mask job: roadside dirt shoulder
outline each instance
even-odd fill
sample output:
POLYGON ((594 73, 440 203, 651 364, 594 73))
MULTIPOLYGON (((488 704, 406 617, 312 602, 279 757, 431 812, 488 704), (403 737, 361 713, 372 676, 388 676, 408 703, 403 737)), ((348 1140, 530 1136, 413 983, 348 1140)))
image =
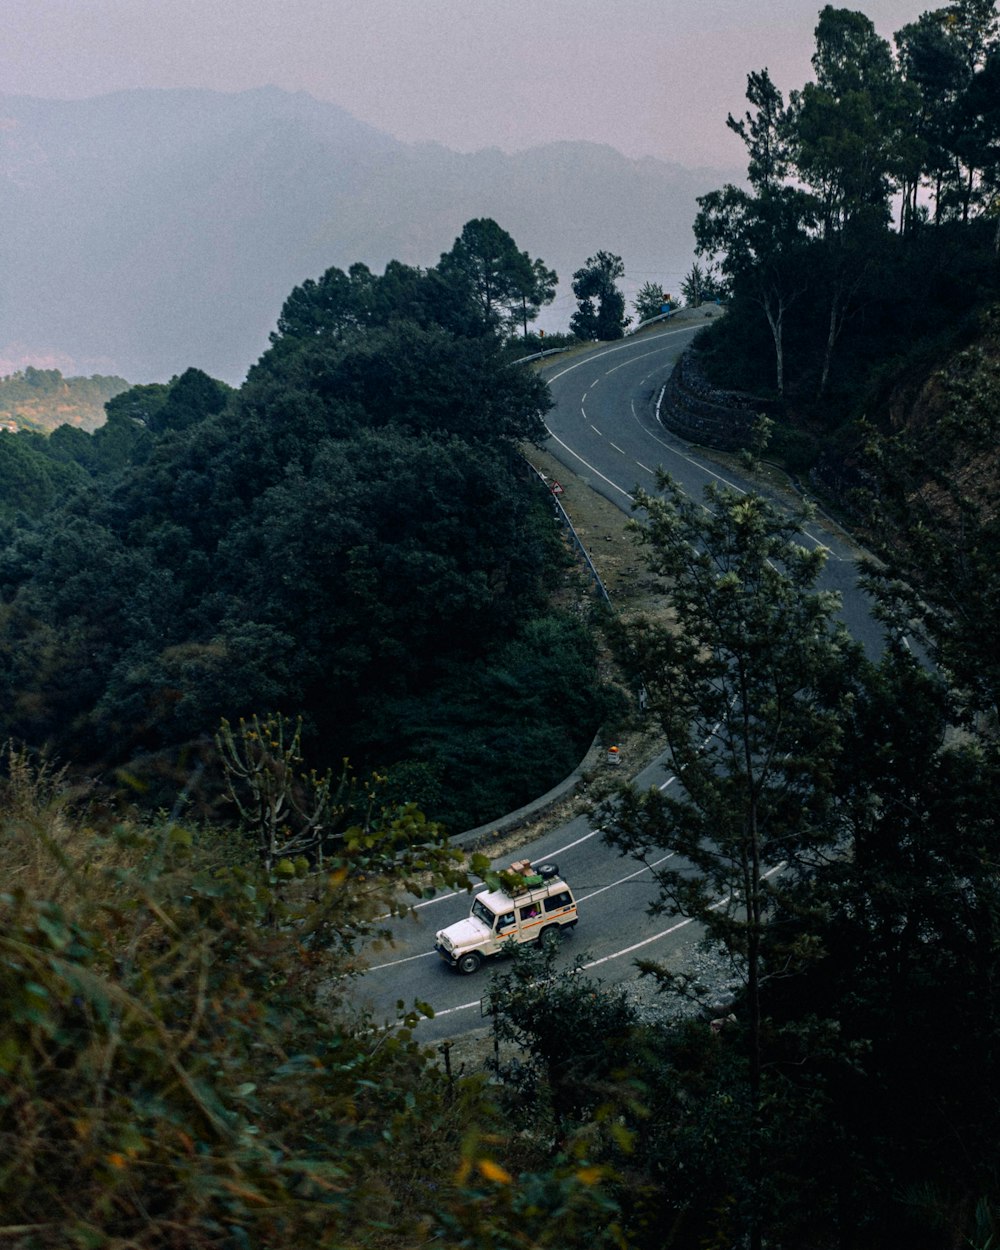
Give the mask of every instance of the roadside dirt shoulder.
POLYGON ((638 541, 627 529, 630 517, 598 493, 544 450, 532 447, 525 451, 526 459, 552 483, 558 483, 562 489, 558 496, 588 552, 618 612, 636 611, 645 606, 655 607, 661 599, 654 580, 646 567, 638 541))
MULTIPOLYGON (((669 602, 656 578, 649 572, 637 537, 628 530, 630 516, 604 498, 544 450, 532 448, 525 453, 529 461, 545 477, 562 488, 558 497, 609 595, 614 612, 625 620, 640 613, 655 618, 669 616, 669 602)), ((642 718, 637 709, 629 724, 616 730, 614 743, 609 738, 603 746, 618 745, 623 764, 617 769, 604 768, 602 759, 589 780, 588 793, 570 800, 565 811, 546 813, 545 824, 550 825, 557 816, 569 817, 602 796, 621 777, 637 773, 663 750, 664 743, 655 726, 642 718)), ((602 655, 603 676, 620 680, 610 653, 602 655)))

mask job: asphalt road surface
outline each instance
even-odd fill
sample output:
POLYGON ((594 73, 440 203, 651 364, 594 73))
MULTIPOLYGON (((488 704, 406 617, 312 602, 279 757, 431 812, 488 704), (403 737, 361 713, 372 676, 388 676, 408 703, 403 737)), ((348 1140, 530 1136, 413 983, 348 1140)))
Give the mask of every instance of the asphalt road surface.
MULTIPOLYGON (((681 917, 649 918, 646 907, 656 896, 647 871, 610 851, 586 817, 580 817, 518 850, 516 857, 557 862, 562 876, 570 883, 578 901, 580 920, 573 932, 563 934, 559 959, 567 963, 584 954, 594 977, 610 983, 635 976, 634 959, 640 955, 681 967, 684 947, 697 936, 695 927, 681 917)), ((375 1024, 394 1020, 399 999, 409 1005, 417 998, 435 1009, 435 1018, 419 1024, 420 1039, 427 1042, 455 1037, 483 1025, 482 1001, 488 990, 491 970, 502 964, 503 957, 487 962, 479 972, 466 977, 450 969, 433 950, 435 932, 469 914, 471 895, 448 893, 418 904, 416 918, 397 922, 393 946, 367 952, 368 970, 351 997, 374 1012, 375 1024)), ((641 786, 672 784, 662 763, 654 763, 636 779, 641 786)), ((506 866, 510 857, 497 863, 506 866)))
MULTIPOLYGON (((550 364, 543 372, 557 405, 546 418, 551 437, 546 450, 610 500, 628 512, 636 485, 655 494, 655 470, 662 466, 692 498, 700 499, 705 486, 712 482, 743 491, 764 492, 765 488, 714 462, 709 454, 668 433, 657 419, 656 401, 678 357, 705 322, 693 316, 691 321, 669 322, 618 343, 599 345, 584 354, 550 364)), ((881 630, 871 617, 869 601, 857 584, 857 548, 831 524, 819 521, 807 529, 803 542, 827 548, 828 556, 820 586, 840 593, 843 605, 841 616, 851 633, 873 657, 882 651, 881 630)))
MULTIPOLYGON (((759 489, 664 430, 656 414, 657 398, 676 360, 705 320, 670 321, 625 340, 554 358, 543 370, 556 404, 547 419, 550 437, 546 450, 627 513, 636 485, 655 492, 655 470, 661 465, 696 499, 709 481, 742 490, 759 489)), ((656 895, 647 871, 609 850, 586 817, 581 817, 519 849, 516 857, 556 862, 578 899, 580 919, 576 929, 562 938, 560 959, 568 963, 583 954, 592 976, 611 984, 636 975, 634 960, 640 956, 680 970, 685 964, 685 951, 700 937, 697 927, 680 916, 650 918, 646 908, 656 895)), ((491 971, 503 960, 488 961, 479 972, 467 977, 452 971, 433 951, 435 932, 468 914, 472 898, 465 893, 442 895, 419 904, 416 917, 396 923, 393 946, 373 947, 364 952, 368 970, 352 991, 352 999, 372 1012, 376 1024, 395 1020, 397 1003, 429 1002, 436 1016, 419 1024, 420 1040, 431 1044, 481 1027, 491 971)), ((828 548, 823 585, 843 595, 843 617, 851 632, 875 654, 881 648, 880 635, 856 581, 854 548, 831 527, 816 524, 804 540, 828 548)), ((641 788, 675 784, 661 760, 634 779, 641 788)))

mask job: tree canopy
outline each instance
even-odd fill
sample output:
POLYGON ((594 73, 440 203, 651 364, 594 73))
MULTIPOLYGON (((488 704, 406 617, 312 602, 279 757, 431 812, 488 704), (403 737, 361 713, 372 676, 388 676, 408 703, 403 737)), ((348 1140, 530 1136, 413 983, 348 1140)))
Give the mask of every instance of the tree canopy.
POLYGON ((209 741, 221 720, 268 711, 303 717, 306 744, 328 765, 348 755, 358 767, 422 777, 419 797, 453 825, 473 825, 544 790, 576 765, 594 733, 606 695, 591 679, 596 660, 592 638, 551 607, 544 587, 566 556, 552 528, 546 496, 523 465, 518 448, 544 438, 548 390, 534 371, 510 367, 503 341, 516 300, 544 300, 548 276, 493 223, 477 221, 463 232, 463 258, 487 238, 501 243, 498 277, 455 270, 456 256, 430 272, 391 263, 380 277, 361 264, 305 282, 287 298, 270 345, 238 393, 192 368, 165 384, 135 386, 110 400, 106 424, 92 435, 14 436, 0 446, 9 532, 0 555, 0 711, 6 731, 82 765, 111 767, 209 741), (572 678, 583 699, 505 701, 494 692, 513 666, 528 691, 572 678), (496 705, 487 723, 474 709, 475 699, 496 705), (489 785, 476 782, 484 760, 491 760, 489 785))
POLYGON ((587 259, 584 266, 573 274, 572 288, 579 304, 571 319, 570 328, 581 339, 615 340, 622 337, 626 322, 624 297, 617 285, 617 280, 624 276, 624 265, 621 257, 606 251, 600 251, 587 259))
POLYGON ((540 259, 533 260, 526 251, 519 251, 511 236, 490 218, 478 218, 467 223, 449 251, 442 254, 438 268, 444 279, 456 288, 475 311, 475 320, 487 331, 497 330, 506 335, 521 325, 526 336, 528 323, 536 318, 540 308, 554 299, 558 279, 555 271, 548 269, 540 259))
POLYGON ((667 304, 666 294, 661 286, 651 281, 646 281, 637 293, 633 304, 633 308, 637 323, 652 319, 660 315, 667 304))
POLYGON ((697 918, 709 936, 722 944, 746 979, 748 1100, 746 1152, 749 1193, 743 1219, 752 1245, 760 1246, 765 1225, 761 1013, 765 935, 783 898, 783 886, 823 861, 836 846, 832 760, 838 757, 842 715, 851 698, 858 655, 833 619, 837 599, 815 589, 824 558, 820 548, 807 549, 799 540, 799 528, 760 496, 708 488, 702 507, 661 474, 658 497, 639 492, 635 503, 647 516, 635 532, 648 550, 648 563, 669 587, 673 619, 664 626, 643 619, 624 623, 618 639, 623 659, 647 691, 648 706, 662 727, 677 780, 675 789, 621 790, 602 815, 606 841, 647 866, 661 894, 651 910, 697 918))
POLYGON ((727 185, 701 197, 695 232, 699 262, 718 267, 733 316, 714 325, 699 344, 709 380, 722 387, 747 390, 775 403, 776 424, 772 452, 796 473, 812 469, 826 479, 849 479, 861 439, 851 423, 883 402, 868 389, 877 361, 920 359, 944 336, 962 337, 962 320, 974 305, 997 298, 995 255, 996 118, 991 96, 999 26, 991 0, 955 0, 908 23, 887 41, 863 12, 827 5, 818 13, 811 82, 784 92, 766 68, 747 75, 747 111, 726 121, 747 148, 747 186, 727 185))

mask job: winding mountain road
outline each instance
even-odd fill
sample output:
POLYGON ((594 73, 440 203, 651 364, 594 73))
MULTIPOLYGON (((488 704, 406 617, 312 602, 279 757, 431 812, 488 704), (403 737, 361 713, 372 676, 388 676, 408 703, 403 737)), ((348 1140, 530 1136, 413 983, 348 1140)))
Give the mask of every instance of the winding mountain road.
MULTIPOLYGON (((700 499, 705 486, 712 482, 741 491, 763 491, 767 488, 713 462, 708 453, 693 450, 684 440, 667 432, 656 417, 656 401, 677 359, 705 323, 693 315, 691 321, 677 323, 674 319, 622 342, 597 346, 585 353, 551 365, 543 371, 557 405, 546 419, 551 437, 546 450, 611 501, 629 512, 636 485, 655 494, 655 470, 665 468, 691 498, 700 499)), ((881 630, 871 617, 868 600, 857 584, 856 560, 860 552, 833 526, 819 521, 806 530, 804 542, 827 548, 828 557, 821 581, 822 588, 839 592, 843 603, 841 615, 850 632, 873 656, 882 652, 881 630)))
MULTIPOLYGON (((551 435, 546 450, 628 514, 636 485, 654 492, 656 467, 663 466, 694 499, 710 481, 749 491, 752 485, 664 430, 656 416, 656 399, 673 366, 705 320, 692 316, 688 322, 673 320, 617 343, 600 345, 555 359, 542 369, 556 402, 546 421, 551 435)), ((584 816, 518 849, 518 856, 536 861, 555 860, 577 896, 581 919, 574 933, 564 939, 562 957, 568 962, 581 953, 595 976, 611 984, 635 976, 634 960, 640 956, 678 967, 684 960, 684 948, 698 937, 698 927, 680 917, 649 917, 646 906, 657 896, 647 871, 611 852, 584 816)), ((395 1019, 397 1002, 419 999, 432 1005, 436 1016, 419 1024, 419 1038, 426 1043, 455 1037, 482 1026, 482 997, 488 991, 491 963, 469 978, 449 970, 433 951, 434 933, 468 914, 471 898, 465 893, 441 895, 418 905, 416 917, 395 924, 393 946, 373 947, 364 953, 367 970, 355 987, 351 998, 372 1011, 376 1024, 395 1019)), ((843 595, 843 617, 853 635, 874 652, 880 649, 880 635, 856 582, 855 549, 830 527, 816 525, 805 540, 829 549, 822 585, 843 595)), ((634 778, 641 788, 672 785, 673 778, 660 760, 634 778)))

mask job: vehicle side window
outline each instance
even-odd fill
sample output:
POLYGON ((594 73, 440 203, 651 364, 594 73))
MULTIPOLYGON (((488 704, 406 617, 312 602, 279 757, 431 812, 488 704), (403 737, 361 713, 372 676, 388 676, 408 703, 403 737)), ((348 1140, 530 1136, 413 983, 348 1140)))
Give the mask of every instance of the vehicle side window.
POLYGON ((544 907, 546 912, 550 912, 562 909, 571 905, 571 897, 568 891, 563 891, 558 894, 547 897, 544 901, 544 907))
POLYGON ((513 912, 501 915, 497 923, 497 932, 501 932, 514 926, 515 921, 515 917, 513 912))
POLYGON ((540 913, 537 903, 532 903, 527 906, 522 908, 520 912, 520 918, 522 922, 537 917, 540 913))

